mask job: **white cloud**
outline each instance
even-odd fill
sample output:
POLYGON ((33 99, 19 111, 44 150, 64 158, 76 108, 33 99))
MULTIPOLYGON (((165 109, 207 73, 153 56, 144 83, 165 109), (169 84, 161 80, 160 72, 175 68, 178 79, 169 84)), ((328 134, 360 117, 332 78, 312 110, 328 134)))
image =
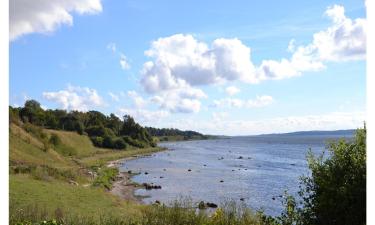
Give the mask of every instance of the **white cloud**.
POLYGON ((146 106, 147 105, 147 101, 142 97, 135 91, 128 91, 127 94, 127 96, 131 98, 133 102, 135 107, 138 108, 142 108, 146 106))
POLYGON ((111 51, 112 53, 117 55, 118 53, 119 59, 119 63, 121 67, 123 70, 127 70, 131 68, 129 61, 126 56, 123 52, 119 51, 118 50, 116 43, 110 43, 108 44, 107 45, 107 49, 111 51))
POLYGON ((141 84, 148 93, 156 93, 163 90, 171 90, 186 86, 208 85, 228 81, 238 80, 250 83, 257 83, 263 80, 276 79, 283 79, 298 76, 307 71, 318 71, 325 68, 324 63, 331 61, 365 60, 366 50, 366 19, 360 18, 352 20, 344 15, 344 7, 336 5, 328 8, 325 14, 332 20, 332 25, 325 30, 315 33, 311 44, 296 46, 294 38, 289 42, 288 51, 292 53, 291 57, 278 60, 266 59, 261 62, 259 66, 254 66, 251 60, 250 48, 237 39, 230 39, 220 38, 213 41, 211 45, 197 40, 192 35, 176 34, 168 37, 160 38, 152 43, 151 48, 144 53, 153 60, 143 64, 141 84))
POLYGON ((102 11, 101 0, 61 0, 57 1, 49 0, 9 0, 9 16, 10 40, 12 41, 23 35, 31 33, 50 33, 57 29, 60 25, 73 25, 73 18, 72 13, 74 12, 80 14, 95 14, 102 11))
POLYGON ((111 92, 108 93, 113 101, 119 102, 120 98, 119 100, 119 96, 111 92))
POLYGON ((295 39, 291 39, 288 45, 287 50, 289 52, 294 52, 295 50, 295 39))
POLYGON ((201 108, 201 104, 200 99, 207 98, 206 94, 202 90, 189 87, 191 88, 184 88, 178 89, 171 91, 165 91, 158 94, 151 98, 151 101, 159 105, 160 108, 167 110, 174 113, 195 113, 199 112, 201 108))
POLYGON ((73 86, 69 85, 65 90, 61 90, 56 92, 43 92, 43 97, 48 100, 55 102, 60 105, 63 109, 70 110, 74 110, 85 111, 90 110, 96 107, 104 106, 104 102, 95 89, 91 89, 86 87, 73 86))
POLYGON ((220 121, 224 120, 228 118, 228 113, 226 112, 213 112, 212 115, 212 120, 215 122, 222 122, 220 121))
POLYGON ((272 96, 262 95, 264 96, 257 96, 256 99, 252 100, 251 99, 246 102, 246 106, 250 108, 254 108, 263 107, 267 106, 273 103, 274 102, 274 98, 273 100, 272 96))
POLYGON ((302 72, 309 71, 317 71, 325 68, 324 64, 325 62, 334 61, 336 62, 354 60, 362 60, 366 58, 366 30, 367 24, 366 19, 358 18, 353 20, 345 16, 345 11, 343 6, 335 5, 326 10, 325 15, 329 17, 332 21, 332 25, 325 30, 318 32, 313 35, 313 42, 307 45, 295 47, 293 38, 289 43, 288 50, 293 53, 290 59, 281 59, 280 61, 270 60, 263 60, 259 68, 257 68, 258 77, 261 79, 282 79, 301 75, 302 72))
POLYGON ((228 95, 232 96, 238 94, 240 91, 240 89, 234 86, 230 86, 225 89, 225 90, 228 95))
POLYGON ((124 55, 126 54, 120 53, 120 65, 123 70, 127 70, 130 69, 130 65, 128 61, 126 56, 124 55))
POLYGON ((335 5, 328 8, 325 14, 330 18, 331 18, 334 24, 325 31, 320 32, 314 35, 313 46, 316 50, 321 60, 334 61, 359 60, 366 58, 366 30, 367 24, 366 19, 360 18, 353 20, 345 16, 345 11, 343 6, 335 5))
POLYGON ((114 53, 116 53, 117 49, 116 43, 110 43, 107 45, 107 49, 113 52, 114 53))
POLYGON ((271 97, 273 96, 261 95, 263 96, 258 96, 254 99, 242 100, 243 99, 233 98, 225 98, 218 100, 214 100, 213 102, 213 106, 216 107, 226 107, 245 108, 258 108, 265 107, 273 103, 274 101, 275 100, 271 97))
POLYGON ((144 109, 136 109, 122 108, 120 109, 119 110, 120 114, 125 115, 129 115, 135 118, 136 121, 140 123, 144 126, 149 125, 150 127, 150 124, 157 122, 166 117, 170 115, 169 114, 168 111, 162 110, 152 111, 144 109))
POLYGON ((142 72, 142 83, 146 91, 150 93, 155 93, 163 90, 174 89, 187 85, 192 86, 216 83, 227 80, 235 80, 239 79, 249 81, 255 80, 251 75, 254 68, 250 60, 250 48, 246 47, 239 39, 218 39, 214 40, 211 47, 206 44, 197 40, 191 35, 177 34, 169 37, 160 38, 152 43, 151 48, 145 52, 146 56, 153 58, 153 61, 149 61, 144 64, 142 72))

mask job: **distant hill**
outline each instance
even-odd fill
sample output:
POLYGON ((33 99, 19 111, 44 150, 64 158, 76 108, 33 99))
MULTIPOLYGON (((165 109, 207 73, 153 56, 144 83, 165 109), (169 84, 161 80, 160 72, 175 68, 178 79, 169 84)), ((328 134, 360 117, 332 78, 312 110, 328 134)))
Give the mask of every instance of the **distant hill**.
POLYGON ((338 135, 342 136, 349 135, 354 135, 354 134, 356 130, 354 129, 348 129, 346 130, 341 130, 323 131, 319 130, 307 131, 301 131, 285 133, 277 133, 267 134, 255 135, 258 136, 262 136, 279 135, 286 135, 290 136, 299 135, 338 135))

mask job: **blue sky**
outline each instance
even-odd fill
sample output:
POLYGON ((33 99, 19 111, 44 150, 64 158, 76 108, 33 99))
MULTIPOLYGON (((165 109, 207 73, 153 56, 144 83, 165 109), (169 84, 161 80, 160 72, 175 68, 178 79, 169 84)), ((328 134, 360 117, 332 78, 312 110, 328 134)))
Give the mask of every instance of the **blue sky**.
POLYGON ((158 127, 171 127, 196 130, 204 133, 217 134, 240 135, 308 130, 321 130, 354 128, 361 126, 364 119, 366 100, 366 37, 365 4, 360 1, 269 1, 256 2, 248 1, 187 1, 183 3, 174 1, 145 1, 81 0, 79 4, 64 0, 57 4, 46 1, 37 6, 27 7, 24 0, 13 0, 18 4, 10 5, 10 105, 21 106, 26 99, 37 99, 45 108, 64 108, 68 110, 98 110, 107 114, 113 112, 120 116, 131 113, 141 124, 158 127), (43 17, 34 15, 48 15, 43 17))

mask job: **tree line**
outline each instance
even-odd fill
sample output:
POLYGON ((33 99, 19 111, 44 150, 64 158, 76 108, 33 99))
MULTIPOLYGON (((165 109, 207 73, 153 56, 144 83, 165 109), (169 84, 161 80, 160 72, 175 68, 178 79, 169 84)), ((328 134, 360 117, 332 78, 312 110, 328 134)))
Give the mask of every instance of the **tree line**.
POLYGON ((161 128, 145 127, 146 129, 150 134, 150 135, 158 137, 169 136, 184 136, 182 137, 186 140, 192 139, 194 137, 198 137, 202 139, 206 138, 204 137, 206 136, 198 132, 189 130, 185 131, 173 128, 161 128))
POLYGON ((58 109, 50 109, 44 110, 40 105, 40 103, 34 100, 29 100, 25 102, 24 107, 15 107, 9 106, 9 110, 10 122, 17 123, 27 123, 46 128, 51 129, 69 131, 74 131, 81 135, 88 135, 95 146, 99 147, 115 149, 126 149, 128 145, 141 148, 148 147, 154 147, 157 145, 149 133, 147 129, 138 124, 131 116, 127 115, 123 116, 122 120, 112 113, 108 117, 101 112, 95 111, 82 112, 78 111, 69 111, 58 109))

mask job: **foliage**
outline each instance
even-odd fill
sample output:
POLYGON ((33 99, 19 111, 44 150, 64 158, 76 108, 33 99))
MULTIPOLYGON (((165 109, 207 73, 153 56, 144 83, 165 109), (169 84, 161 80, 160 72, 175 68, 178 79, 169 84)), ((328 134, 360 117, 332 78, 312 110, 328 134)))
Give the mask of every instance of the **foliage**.
POLYGON ((277 218, 266 217, 265 220, 272 224, 322 224, 326 225, 335 224, 366 224, 366 126, 362 129, 357 129, 354 141, 341 140, 328 144, 329 155, 322 154, 316 157, 310 151, 308 155, 308 164, 311 171, 311 175, 302 177, 299 194, 301 201, 298 205, 295 198, 289 195, 285 195, 284 204, 285 208, 283 213, 277 218))
POLYGON ((61 139, 57 136, 59 135, 53 134, 52 134, 49 139, 49 141, 52 145, 57 146, 61 145, 61 139))
POLYGON ((247 209, 243 209, 242 206, 231 205, 231 206, 224 204, 223 208, 219 208, 211 215, 203 211, 197 211, 194 205, 191 201, 182 200, 172 202, 172 206, 160 205, 152 205, 146 206, 139 210, 140 214, 132 217, 126 212, 122 215, 118 215, 108 212, 105 214, 98 213, 97 217, 86 216, 75 212, 67 212, 59 208, 54 211, 49 213, 44 209, 38 206, 28 207, 24 207, 22 211, 19 209, 10 209, 11 219, 10 224, 37 224, 43 224, 45 221, 60 224, 64 224, 85 225, 89 224, 94 225, 187 225, 259 225, 263 224, 261 215, 257 213, 253 213, 247 209), (14 212, 22 212, 17 214, 14 212))
POLYGON ((343 140, 337 142, 333 142, 329 144, 330 157, 326 159, 322 156, 316 158, 310 153, 308 160, 310 169, 312 174, 311 177, 304 177, 302 181, 304 189, 301 190, 301 194, 304 200, 304 208, 302 212, 302 217, 304 221, 309 224, 366 224, 366 128, 362 129, 358 129, 356 133, 354 142, 350 142, 343 140))
POLYGON ((178 129, 168 128, 162 128, 162 129, 150 127, 146 127, 146 129, 150 135, 158 137, 161 137, 161 140, 164 141, 168 141, 168 136, 182 136, 182 139, 185 140, 190 140, 194 138, 200 139, 204 139, 207 137, 206 136, 198 132, 187 130, 188 131, 183 131, 178 129))
MULTIPOLYGON (((156 144, 151 136, 146 129, 134 121, 132 117, 128 115, 124 116, 123 121, 113 114, 107 116, 97 111, 90 111, 86 112, 72 111, 68 112, 64 110, 45 110, 41 108, 40 103, 34 100, 28 100, 23 107, 17 108, 9 107, 9 115, 10 121, 17 124, 22 123, 26 124, 25 129, 34 134, 38 135, 38 130, 34 127, 40 127, 39 128, 44 127, 55 130, 74 131, 81 135, 86 134, 89 136, 95 146, 99 147, 115 149, 126 149, 127 144, 137 147, 142 147, 156 146, 156 144), (128 136, 132 138, 132 140, 127 141, 123 136, 128 136)), ((50 142, 47 140, 45 143, 45 150, 48 150, 50 142)))
POLYGON ((93 183, 93 186, 98 186, 106 188, 108 190, 110 190, 114 181, 115 181, 116 177, 118 173, 118 169, 116 168, 102 168, 101 170, 100 168, 98 175, 95 179, 93 183))

